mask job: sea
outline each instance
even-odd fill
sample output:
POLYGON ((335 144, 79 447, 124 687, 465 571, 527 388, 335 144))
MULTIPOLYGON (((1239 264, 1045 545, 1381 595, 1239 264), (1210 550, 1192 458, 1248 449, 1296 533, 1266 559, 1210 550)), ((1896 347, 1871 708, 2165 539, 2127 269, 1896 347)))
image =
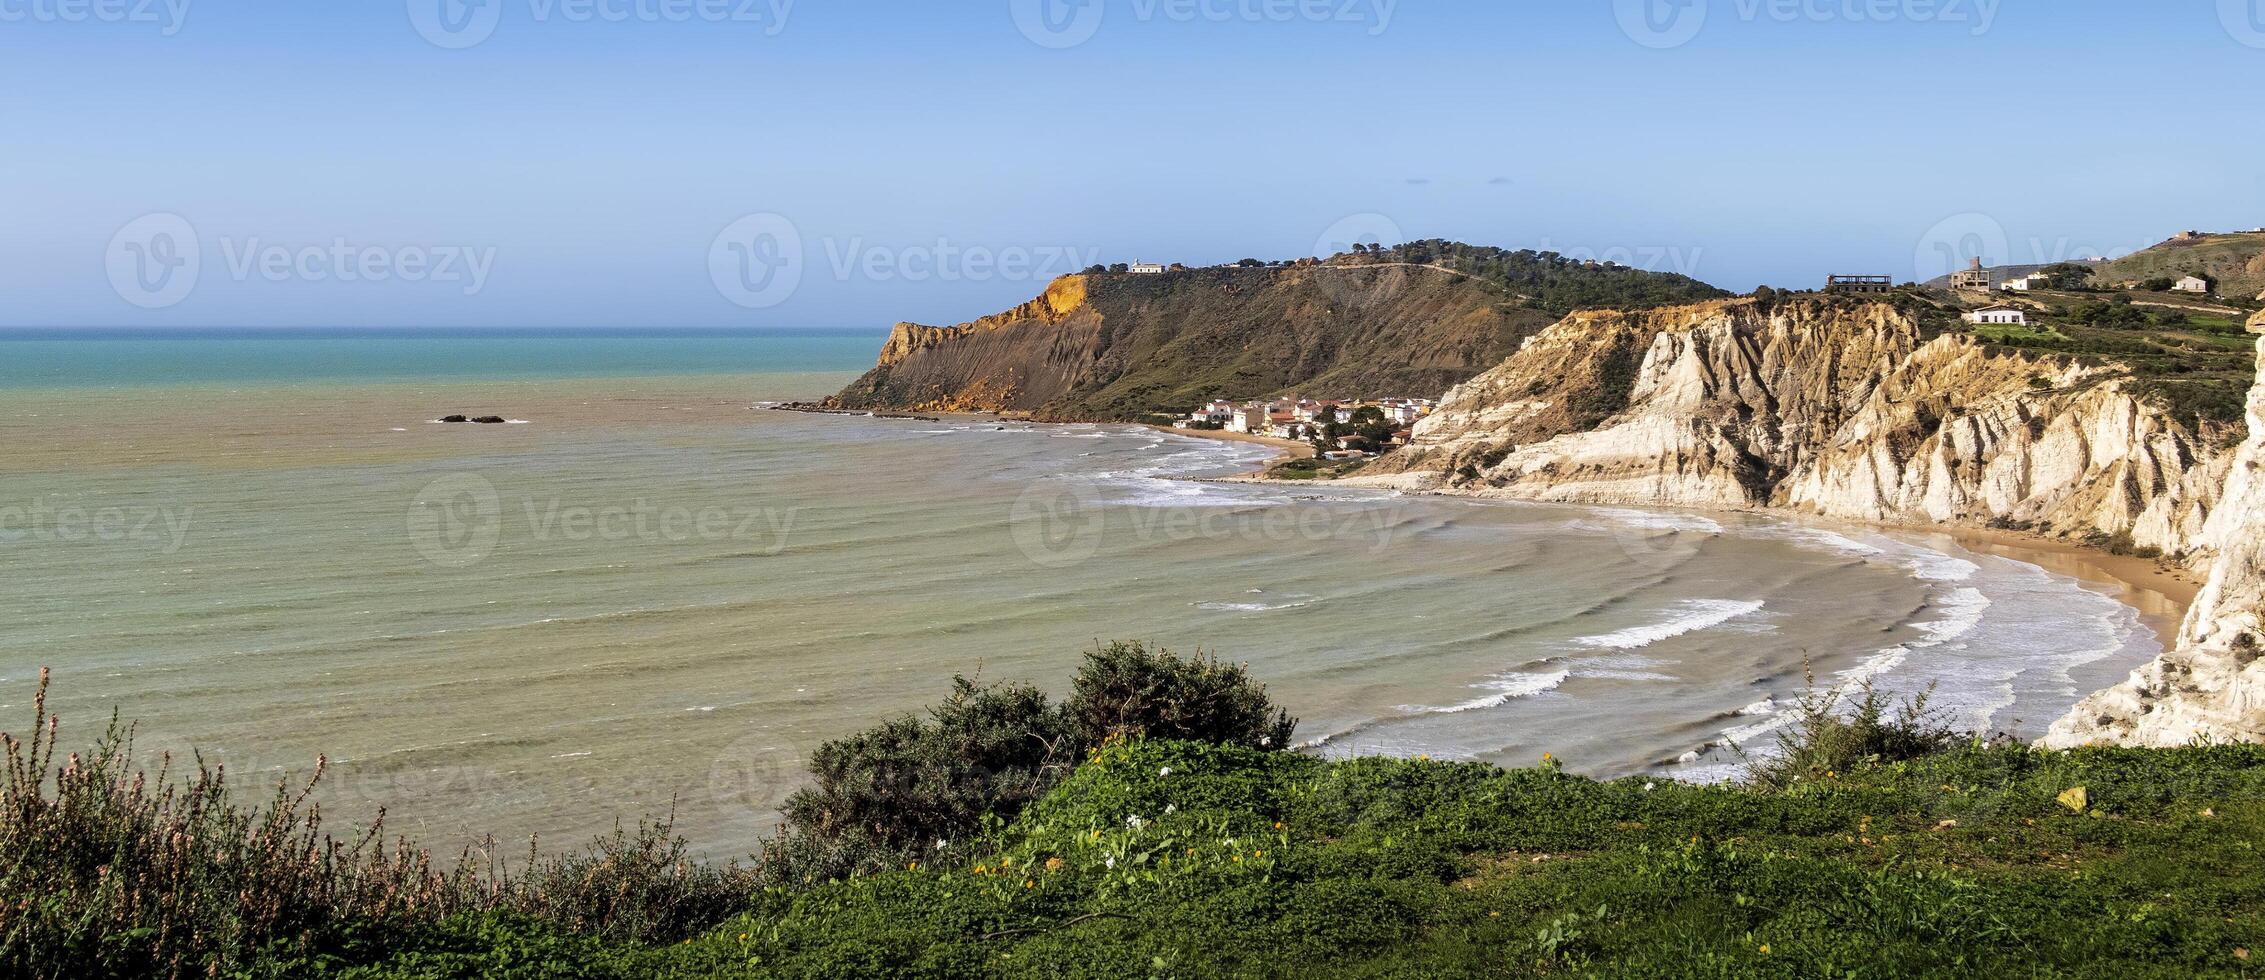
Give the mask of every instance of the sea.
POLYGON ((564 846, 645 818, 668 818, 701 855, 727 859, 756 851, 819 744, 939 701, 957 676, 1065 690, 1085 652, 1120 639, 1242 662, 1297 719, 1300 750, 1537 764, 1544 753, 1599 778, 1734 779, 1773 746, 1803 694, 1869 682, 1894 693, 1924 692, 1961 727, 2033 738, 2073 703, 2161 651, 2161 636, 2110 588, 1936 535, 1745 514, 1484 501, 1305 485, 1216 482, 1264 462, 1271 450, 1139 427, 806 414, 773 406, 834 391, 873 363, 879 331, 16 331, 0 337, 0 731, 26 728, 42 667, 66 748, 88 746, 118 717, 144 760, 219 766, 256 797, 325 766, 316 794, 335 830, 373 820, 444 852, 483 836, 564 846), (450 414, 502 416, 494 426, 436 422, 450 414))

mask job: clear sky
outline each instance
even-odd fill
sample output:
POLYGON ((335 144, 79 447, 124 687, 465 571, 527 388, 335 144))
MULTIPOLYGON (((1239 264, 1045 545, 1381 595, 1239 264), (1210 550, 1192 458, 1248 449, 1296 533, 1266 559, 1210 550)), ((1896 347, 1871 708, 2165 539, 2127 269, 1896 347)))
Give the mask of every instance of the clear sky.
POLYGON ((2265 0, 856 0, 0 0, 0 324, 26 326, 768 326, 863 326, 964 320, 1034 296, 1048 276, 1095 261, 1208 261, 1301 256, 1348 237, 1443 238, 1591 255, 1687 273, 1728 288, 1816 284, 1827 272, 1933 274, 1977 242, 1993 262, 2035 262, 2132 251, 2182 230, 2265 226, 2265 0))

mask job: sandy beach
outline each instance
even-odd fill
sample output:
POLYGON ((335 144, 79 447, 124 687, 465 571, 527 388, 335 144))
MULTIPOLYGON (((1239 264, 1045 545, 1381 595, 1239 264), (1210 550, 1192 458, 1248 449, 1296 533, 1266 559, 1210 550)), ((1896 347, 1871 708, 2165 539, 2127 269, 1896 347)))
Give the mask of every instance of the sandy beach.
POLYGON ((2175 644, 2181 624, 2201 588, 2199 581, 2154 559, 2114 555, 2085 545, 2030 533, 1968 528, 1911 526, 1890 528, 1902 532, 1943 534, 1967 550, 2023 561, 2104 589, 2116 598, 2138 610, 2143 620, 2157 632, 2166 648, 2175 644))

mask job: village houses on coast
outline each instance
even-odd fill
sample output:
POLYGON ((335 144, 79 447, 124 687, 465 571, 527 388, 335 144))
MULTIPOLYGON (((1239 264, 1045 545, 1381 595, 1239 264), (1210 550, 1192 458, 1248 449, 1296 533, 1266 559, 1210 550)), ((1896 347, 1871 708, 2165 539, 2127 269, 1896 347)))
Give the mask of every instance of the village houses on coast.
POLYGON ((1350 456, 1372 455, 1403 443, 1407 429, 1437 409, 1436 400, 1416 398, 1386 398, 1370 400, 1313 399, 1290 396, 1284 398, 1239 402, 1215 398, 1174 423, 1175 428, 1216 430, 1296 441, 1322 442, 1334 428, 1339 432, 1332 445, 1322 447, 1326 454, 1350 456), (1365 415, 1371 421, 1366 430, 1376 434, 1388 429, 1391 435, 1381 441, 1344 428, 1358 424, 1365 415))

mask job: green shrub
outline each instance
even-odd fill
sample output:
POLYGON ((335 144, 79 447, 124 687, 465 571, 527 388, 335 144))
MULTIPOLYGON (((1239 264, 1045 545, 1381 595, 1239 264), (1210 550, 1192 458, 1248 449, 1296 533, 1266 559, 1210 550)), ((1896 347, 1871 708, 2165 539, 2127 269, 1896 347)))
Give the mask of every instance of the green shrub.
POLYGON ((133 756, 132 729, 115 721, 90 750, 54 763, 60 725, 44 713, 49 676, 43 669, 33 703, 34 725, 24 739, 1 734, 7 764, 0 792, 0 975, 29 977, 202 976, 238 973, 255 961, 318 961, 359 944, 383 943, 460 914, 508 913, 609 941, 677 940, 709 927, 741 907, 753 881, 737 868, 694 865, 666 821, 641 823, 635 836, 617 831, 583 856, 542 859, 531 852, 526 875, 513 877, 497 859, 493 839, 466 848, 450 867, 404 840, 386 841, 381 821, 344 841, 329 836, 311 799, 326 766, 320 758, 304 782, 282 781, 264 804, 241 802, 222 769, 196 761, 194 774, 176 774, 169 756, 145 771, 133 756))
POLYGON ((1868 680, 1851 692, 1837 688, 1819 692, 1812 687, 1797 703, 1797 719, 1777 736, 1777 754, 1751 763, 1748 778, 1761 785, 1782 788, 1855 770, 1858 766, 1905 761, 1925 757, 1972 738, 1949 728, 1942 713, 1930 707, 1932 689, 1896 702, 1876 689, 1868 680))
POLYGON ((1150 651, 1143 644, 1119 642, 1089 654, 1074 683, 1072 697, 1067 707, 1071 728, 1081 747, 1090 748, 1113 736, 1180 740, 1263 749, 1288 748, 1297 723, 1267 697, 1263 687, 1249 677, 1246 665, 1228 664, 1200 654, 1184 660, 1164 650, 1150 651))
POLYGON ((807 766, 814 783, 790 796, 784 808, 785 827, 766 849, 763 868, 767 881, 792 885, 831 880, 908 864, 976 834, 988 818, 1009 819, 1065 779, 1073 766, 1110 739, 1156 737, 1265 750, 1288 749, 1296 724, 1249 677, 1246 668, 1202 656, 1184 658, 1137 643, 1114 643, 1087 654, 1069 700, 1057 707, 1030 685, 980 685, 957 677, 952 695, 924 720, 908 716, 820 747, 807 766))

